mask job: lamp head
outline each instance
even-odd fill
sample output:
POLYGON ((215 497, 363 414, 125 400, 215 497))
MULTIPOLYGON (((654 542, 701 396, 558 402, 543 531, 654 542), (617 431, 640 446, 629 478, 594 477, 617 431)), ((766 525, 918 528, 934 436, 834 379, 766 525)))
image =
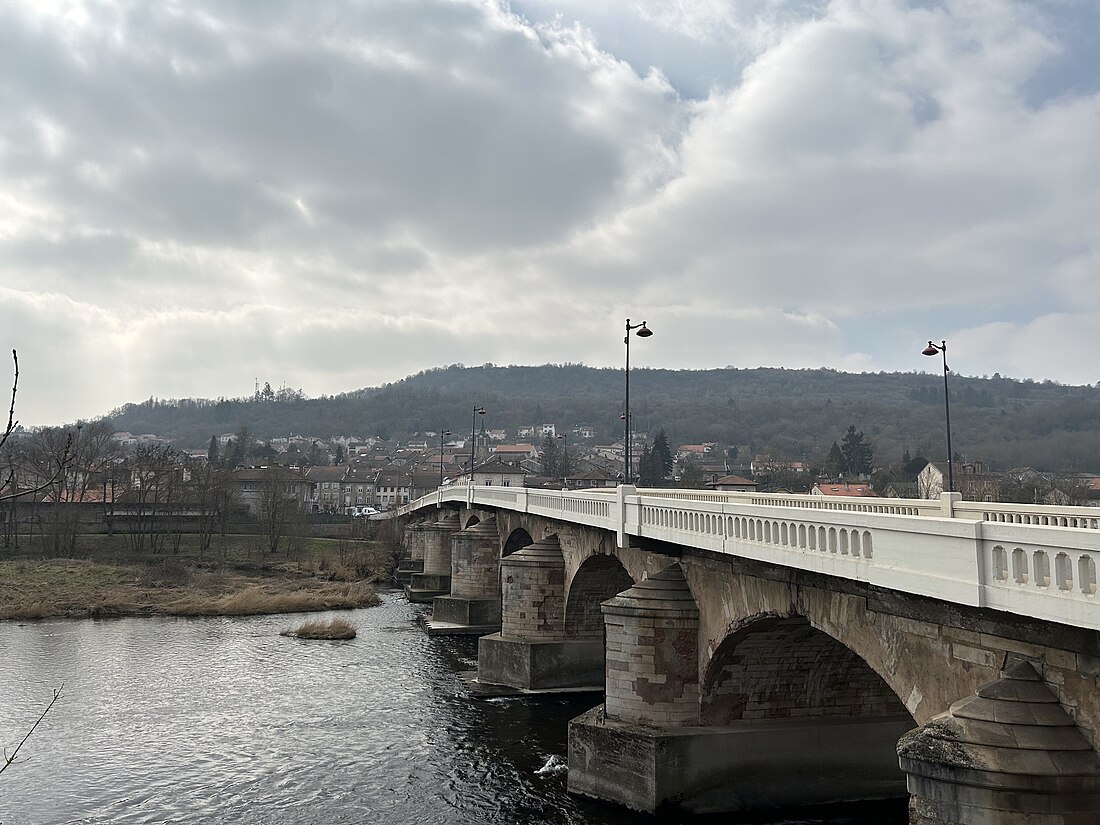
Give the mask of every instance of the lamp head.
POLYGON ((635 334, 639 337, 643 337, 643 338, 652 336, 653 332, 646 325, 646 321, 642 321, 640 328, 638 328, 635 334))
POLYGON ((476 409, 476 413, 480 415, 485 415, 487 410, 483 407, 479 407, 476 409))
POLYGON ((934 356, 939 354, 940 348, 936 345, 930 340, 927 347, 921 353, 926 356, 934 356))

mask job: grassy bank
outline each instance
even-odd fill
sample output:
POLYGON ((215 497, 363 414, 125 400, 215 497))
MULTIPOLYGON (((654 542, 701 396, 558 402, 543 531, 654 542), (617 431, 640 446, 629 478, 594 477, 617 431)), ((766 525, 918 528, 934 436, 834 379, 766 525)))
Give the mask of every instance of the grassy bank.
POLYGON ((231 537, 217 553, 199 553, 193 538, 185 536, 178 553, 151 555, 134 554, 124 536, 83 537, 81 559, 47 558, 32 543, 14 551, 0 551, 0 620, 64 617, 245 615, 355 608, 378 603, 372 583, 388 577, 390 560, 380 546, 365 542, 307 539, 294 551, 272 555, 258 552, 252 536, 231 537))

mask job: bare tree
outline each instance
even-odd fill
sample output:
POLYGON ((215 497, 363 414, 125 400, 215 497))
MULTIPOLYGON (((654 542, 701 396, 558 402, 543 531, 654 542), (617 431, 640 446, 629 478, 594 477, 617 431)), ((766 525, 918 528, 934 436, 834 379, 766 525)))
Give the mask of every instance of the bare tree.
POLYGON ((304 518, 298 491, 305 480, 298 472, 290 468, 279 466, 273 466, 266 469, 260 488, 260 495, 258 503, 258 515, 269 553, 276 553, 283 538, 300 533, 304 518))
POLYGON ((73 427, 49 427, 38 430, 22 445, 17 459, 22 473, 43 494, 42 535, 47 548, 57 554, 67 554, 75 551, 77 534, 82 512, 93 504, 99 504, 98 495, 103 477, 121 455, 120 447, 113 437, 113 428, 110 421, 79 422, 73 427))
POLYGON ((73 462, 74 441, 72 432, 65 433, 59 449, 42 458, 29 473, 22 462, 23 450, 16 451, 9 442, 19 426, 15 413, 20 373, 17 350, 13 349, 13 384, 10 396, 9 412, 5 426, 0 435, 0 463, 4 468, 0 477, 0 520, 3 524, 2 536, 5 548, 18 541, 18 501, 51 490, 63 479, 73 462))
POLYGON ((175 450, 165 445, 141 445, 136 450, 130 465, 130 482, 124 502, 131 521, 131 529, 128 535, 132 549, 138 552, 150 551, 155 554, 168 549, 178 552, 181 539, 181 531, 177 516, 182 499, 184 469, 175 450))
POLYGON ((229 515, 234 503, 230 480, 231 472, 210 461, 188 461, 187 465, 190 475, 188 490, 196 511, 200 556, 210 549, 214 534, 220 529, 224 537, 229 515))

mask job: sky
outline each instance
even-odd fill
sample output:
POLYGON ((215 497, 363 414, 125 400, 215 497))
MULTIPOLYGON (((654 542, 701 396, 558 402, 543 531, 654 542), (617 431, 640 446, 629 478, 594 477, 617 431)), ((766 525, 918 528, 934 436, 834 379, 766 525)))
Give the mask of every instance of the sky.
POLYGON ((1100 5, 1091 0, 540 0, 331 0, 116 0, 11 0, 0 5, 0 348, 20 352, 19 418, 26 424, 64 423, 147 398, 250 396, 257 380, 321 396, 394 381, 424 369, 447 365, 575 363, 622 367, 625 320, 647 320, 655 335, 631 341, 632 366, 667 368, 829 367, 849 371, 939 370, 920 354, 928 339, 946 340, 952 370, 1085 384, 1100 381, 1100 5))

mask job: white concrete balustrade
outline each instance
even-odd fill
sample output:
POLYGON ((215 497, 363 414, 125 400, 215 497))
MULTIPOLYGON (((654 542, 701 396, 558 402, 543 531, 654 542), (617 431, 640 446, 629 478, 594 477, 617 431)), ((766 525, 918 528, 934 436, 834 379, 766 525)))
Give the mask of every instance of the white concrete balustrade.
POLYGON ((621 546, 638 537, 856 580, 904 592, 1076 626, 1100 629, 1100 608, 1097 604, 1097 563, 1100 558, 1100 511, 1092 508, 964 502, 955 494, 944 494, 939 500, 859 499, 844 502, 817 496, 648 489, 621 486, 613 490, 563 491, 453 485, 430 494, 396 511, 397 516, 448 502, 516 511, 604 529, 615 533, 621 546))

